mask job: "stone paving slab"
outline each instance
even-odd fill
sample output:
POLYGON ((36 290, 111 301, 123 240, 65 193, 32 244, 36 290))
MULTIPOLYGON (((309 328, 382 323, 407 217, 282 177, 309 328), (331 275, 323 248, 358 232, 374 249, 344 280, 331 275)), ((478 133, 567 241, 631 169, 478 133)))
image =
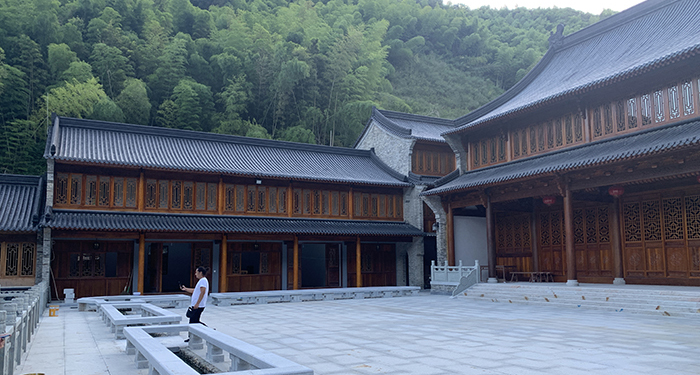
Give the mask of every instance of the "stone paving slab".
MULTIPOLYGON (((361 374, 419 375, 476 374, 573 374, 597 375, 601 374, 699 374, 700 368, 700 319, 619 313, 615 312, 483 302, 422 294, 418 297, 383 299, 325 301, 286 304, 245 305, 226 307, 207 306, 201 320, 213 328, 313 369, 317 375, 361 374)), ((126 340, 117 340, 94 312, 60 309, 58 317, 43 316, 37 334, 15 374, 39 373, 60 375, 147 374, 147 370, 137 370, 132 357, 124 354, 126 340)), ((184 316, 185 308, 172 310, 184 316)))

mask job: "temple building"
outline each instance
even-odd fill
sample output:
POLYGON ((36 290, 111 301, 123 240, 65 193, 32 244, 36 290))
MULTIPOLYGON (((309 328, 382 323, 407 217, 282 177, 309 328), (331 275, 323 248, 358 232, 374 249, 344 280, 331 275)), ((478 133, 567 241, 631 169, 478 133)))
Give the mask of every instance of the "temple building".
POLYGON ((696 0, 650 0, 565 37, 562 24, 550 38, 550 48, 544 57, 520 82, 492 102, 454 121, 454 128, 441 133, 456 154, 458 174, 446 176, 421 194, 427 200, 439 202, 447 227, 443 256, 453 265, 455 261, 454 219, 458 210, 478 206, 484 207, 489 277, 495 281, 498 266, 514 272, 551 272, 556 280, 576 285, 580 282, 700 285, 700 73, 700 3, 696 0))

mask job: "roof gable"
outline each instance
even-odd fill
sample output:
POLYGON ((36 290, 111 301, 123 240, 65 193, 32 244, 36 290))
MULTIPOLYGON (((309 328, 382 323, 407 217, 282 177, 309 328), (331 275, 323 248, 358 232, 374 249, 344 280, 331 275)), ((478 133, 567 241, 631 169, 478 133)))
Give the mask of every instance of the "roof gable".
POLYGON ((455 125, 453 120, 439 118, 378 109, 373 107, 371 118, 359 138, 356 144, 357 145, 364 135, 373 121, 386 131, 401 138, 423 140, 444 143, 445 141, 441 133, 454 129, 455 125))
POLYGON ((215 173, 258 177, 391 186, 408 186, 406 178, 382 163, 371 151, 296 143, 190 131, 62 117, 56 117, 48 142, 45 157, 67 162, 83 162, 119 166, 144 167, 158 169, 215 173))

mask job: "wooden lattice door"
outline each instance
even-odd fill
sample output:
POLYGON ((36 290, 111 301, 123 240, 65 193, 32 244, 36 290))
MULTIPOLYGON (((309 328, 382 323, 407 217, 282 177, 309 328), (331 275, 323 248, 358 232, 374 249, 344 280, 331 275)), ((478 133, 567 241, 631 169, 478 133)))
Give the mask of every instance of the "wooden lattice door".
POLYGON ((542 212, 538 213, 539 270, 549 272, 558 276, 564 275, 564 256, 565 250, 563 213, 561 210, 542 212))
POLYGON ((514 266, 516 270, 524 272, 533 271, 532 266, 531 227, 531 214, 527 213, 523 214, 514 214, 511 212, 496 214, 496 265, 514 266))
POLYGON ((612 277, 612 260, 609 209, 609 206, 595 206, 585 208, 575 209, 573 217, 574 223, 574 240, 576 261, 577 279, 594 278, 608 278, 612 277))

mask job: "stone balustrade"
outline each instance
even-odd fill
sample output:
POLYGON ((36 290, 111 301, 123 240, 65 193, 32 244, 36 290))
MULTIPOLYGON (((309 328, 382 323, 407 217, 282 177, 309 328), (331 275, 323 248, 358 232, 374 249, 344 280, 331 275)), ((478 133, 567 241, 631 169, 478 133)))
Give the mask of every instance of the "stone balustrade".
POLYGON ((480 266, 477 259, 474 266, 464 266, 460 260, 458 266, 449 266, 446 261, 443 265, 436 265, 435 261, 431 261, 431 294, 452 294, 456 287, 470 286, 479 282, 480 266))

